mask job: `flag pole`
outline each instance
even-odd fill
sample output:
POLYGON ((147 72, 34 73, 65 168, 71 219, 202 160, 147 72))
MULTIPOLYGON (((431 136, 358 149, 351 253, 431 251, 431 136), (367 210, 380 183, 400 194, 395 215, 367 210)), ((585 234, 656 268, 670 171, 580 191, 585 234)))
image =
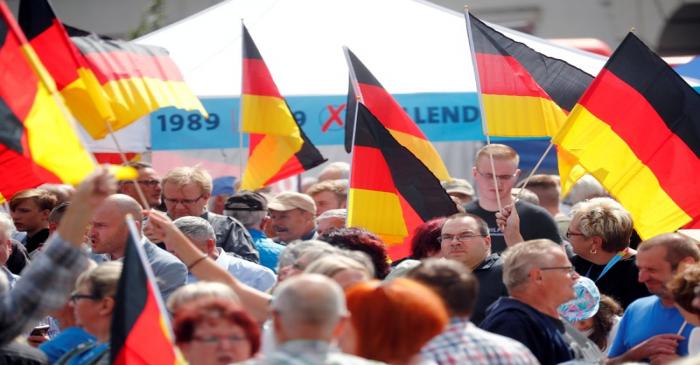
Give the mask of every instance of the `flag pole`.
MULTIPOLYGON (((362 98, 359 85, 356 74, 349 55, 349 49, 347 46, 343 46, 343 50, 348 66, 351 85, 355 93, 355 112, 353 116, 353 134, 351 140, 353 150, 355 153, 354 148, 357 129, 357 123, 359 104, 362 98)), ((350 194, 348 194, 346 198, 346 206, 347 212, 345 225, 348 226, 348 222, 350 215, 350 194)), ((354 162, 354 154, 351 155, 350 170, 351 172, 350 181, 352 181, 353 164, 354 162)))
POLYGON ((514 201, 518 201, 522 195, 523 191, 527 186, 531 178, 539 168, 541 164, 553 146, 553 144, 550 139, 550 142, 548 146, 531 171, 527 177, 524 181, 522 186, 521 186, 520 190, 514 199, 514 201))
MULTIPOLYGON (((105 124, 109 134, 111 138, 114 143, 120 157, 124 165, 127 165, 129 161, 128 160, 120 145, 112 127, 109 121, 105 120, 105 124)), ((138 182, 138 175, 135 179, 131 180, 133 183, 140 200, 143 206, 146 210, 150 210, 151 208, 138 182)))
POLYGON ((239 143, 239 165, 240 185, 242 188, 245 176, 244 159, 248 156, 244 156, 245 154, 243 136, 244 138, 244 133, 242 125, 243 119, 243 81, 245 78, 244 71, 243 59, 245 56, 245 39, 244 35, 245 27, 244 20, 245 19, 241 18, 241 65, 241 91, 239 97, 238 123, 239 143))
MULTIPOLYGON (((476 54, 474 46, 473 36, 471 30, 471 24, 468 6, 464 6, 464 10, 468 39, 472 64, 476 85, 477 94, 479 102, 481 121, 482 119, 482 128, 484 136, 485 136, 487 145, 491 144, 485 112, 478 69, 477 61, 475 56, 476 54)), ((497 179, 495 171, 495 165, 492 153, 490 151, 488 154, 492 173, 494 188, 496 192, 496 198, 498 210, 502 211, 502 205, 499 193, 497 179)))

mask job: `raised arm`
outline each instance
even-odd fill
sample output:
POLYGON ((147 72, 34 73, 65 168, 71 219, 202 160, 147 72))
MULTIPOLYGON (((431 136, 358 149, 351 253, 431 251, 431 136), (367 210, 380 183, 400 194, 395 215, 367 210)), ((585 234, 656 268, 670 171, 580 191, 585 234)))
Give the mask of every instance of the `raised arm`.
POLYGON ((148 223, 146 227, 149 237, 155 237, 159 240, 167 243, 188 267, 188 268, 199 280, 219 282, 230 286, 241 300, 245 309, 260 322, 267 320, 269 315, 269 309, 270 295, 245 285, 234 277, 230 273, 219 266, 204 253, 199 250, 172 222, 165 214, 155 211, 146 211, 145 213, 148 217, 148 223))

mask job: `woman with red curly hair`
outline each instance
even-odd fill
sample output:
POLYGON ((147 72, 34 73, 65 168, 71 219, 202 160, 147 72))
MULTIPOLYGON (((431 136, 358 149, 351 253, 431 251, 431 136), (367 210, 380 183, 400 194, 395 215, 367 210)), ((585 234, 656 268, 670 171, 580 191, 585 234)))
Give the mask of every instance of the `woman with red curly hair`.
POLYGON ((441 234, 441 230, 443 225, 447 219, 446 217, 440 217, 428 221, 416 227, 411 242, 411 254, 410 258, 417 260, 438 256, 441 254, 441 242, 438 240, 441 234))
POLYGON ((228 364, 242 361, 252 358, 258 351, 260 347, 260 331, 256 322, 243 310, 230 301, 218 298, 206 298, 180 306, 174 316, 174 331, 177 344, 190 365, 211 365, 228 364))
POLYGON ((411 365, 420 363, 420 350, 430 339, 441 333, 448 322, 448 315, 442 301, 431 289, 413 280, 402 278, 398 278, 389 282, 369 281, 357 284, 346 291, 347 306, 351 316, 350 320, 351 324, 341 337, 340 345, 344 352, 394 365, 411 365))

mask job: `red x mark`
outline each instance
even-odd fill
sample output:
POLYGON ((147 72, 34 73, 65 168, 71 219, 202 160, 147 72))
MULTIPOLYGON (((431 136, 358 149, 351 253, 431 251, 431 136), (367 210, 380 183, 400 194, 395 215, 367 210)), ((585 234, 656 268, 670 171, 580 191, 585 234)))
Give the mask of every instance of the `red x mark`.
POLYGON ((343 127, 343 122, 340 116, 340 111, 341 113, 347 104, 341 104, 338 109, 334 109, 332 105, 328 105, 327 108, 331 115, 324 123, 322 127, 322 132, 326 132, 333 122, 336 122, 339 126, 343 127))

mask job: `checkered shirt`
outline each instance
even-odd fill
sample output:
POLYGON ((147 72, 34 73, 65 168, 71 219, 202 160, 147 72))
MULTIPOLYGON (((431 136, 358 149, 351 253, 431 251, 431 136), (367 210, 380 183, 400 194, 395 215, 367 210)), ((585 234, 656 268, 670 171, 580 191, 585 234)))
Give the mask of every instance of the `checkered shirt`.
POLYGON ((523 365, 540 364, 534 356, 525 346, 514 340, 479 329, 465 318, 458 318, 454 317, 444 332, 434 338, 421 351, 423 358, 433 361, 439 365, 473 364, 496 365, 523 365))
POLYGON ((45 249, 30 263, 12 289, 8 292, 0 293, 0 346, 7 343, 26 330, 51 311, 59 308, 66 303, 69 293, 73 290, 76 279, 87 267, 87 254, 80 249, 62 239, 58 234, 54 234, 45 245, 45 249))

